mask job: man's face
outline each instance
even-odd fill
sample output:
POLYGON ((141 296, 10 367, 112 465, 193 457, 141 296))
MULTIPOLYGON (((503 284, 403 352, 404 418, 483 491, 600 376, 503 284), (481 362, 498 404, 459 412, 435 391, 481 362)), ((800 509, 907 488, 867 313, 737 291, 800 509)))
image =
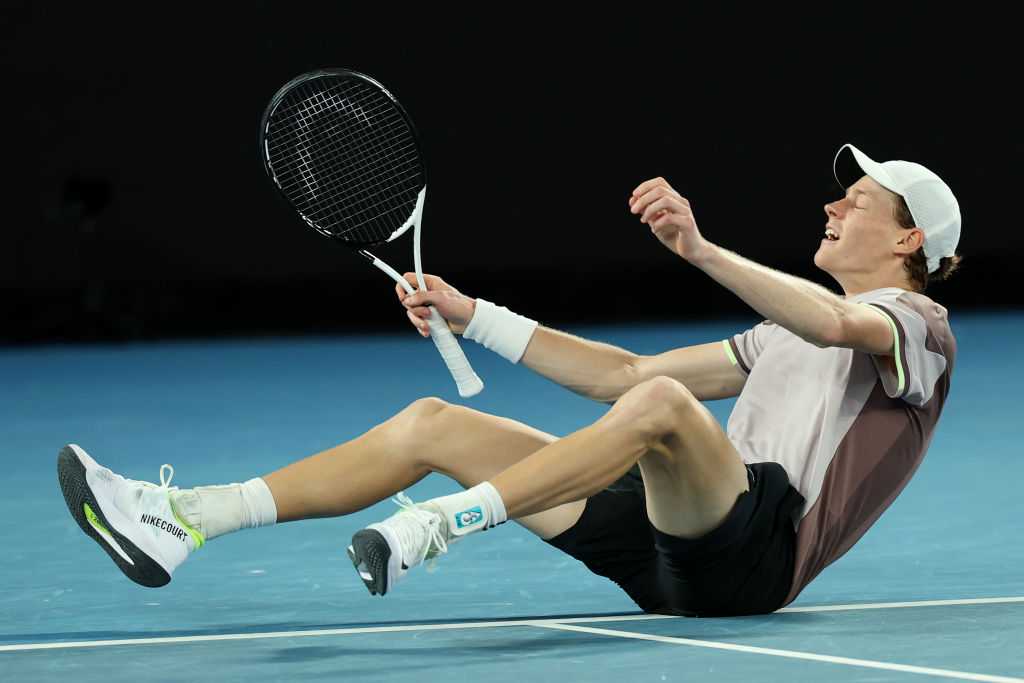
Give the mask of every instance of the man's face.
POLYGON ((826 229, 831 228, 838 236, 838 240, 823 239, 814 257, 814 264, 833 275, 848 273, 871 273, 893 256, 893 249, 901 238, 900 234, 903 230, 896 221, 894 213, 897 197, 868 176, 864 176, 848 189, 845 197, 824 206, 827 217, 826 229))

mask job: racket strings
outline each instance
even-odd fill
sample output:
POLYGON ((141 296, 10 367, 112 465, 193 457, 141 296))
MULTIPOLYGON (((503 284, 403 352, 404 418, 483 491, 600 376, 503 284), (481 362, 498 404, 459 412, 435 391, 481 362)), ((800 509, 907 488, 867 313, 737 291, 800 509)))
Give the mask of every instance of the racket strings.
MULTIPOLYGON (((397 162, 401 163, 415 158, 415 154, 400 155, 405 150, 415 151, 415 146, 411 142, 403 148, 388 153, 379 142, 371 148, 366 148, 365 139, 353 144, 351 135, 346 139, 338 137, 327 142, 324 153, 308 153, 308 145, 299 144, 300 158, 299 163, 304 166, 300 171, 308 171, 320 160, 316 157, 328 156, 332 153, 349 155, 353 162, 353 168, 346 177, 337 175, 345 170, 329 171, 325 177, 322 171, 319 175, 321 179, 337 185, 347 184, 348 198, 354 202, 361 200, 367 203, 359 210, 349 215, 350 221, 355 221, 359 215, 378 210, 383 206, 388 210, 396 208, 387 197, 384 201, 372 202, 367 196, 377 183, 381 182, 381 173, 371 171, 383 168, 385 172, 390 171, 392 175, 401 168, 394 168, 397 162), (372 165, 357 168, 356 164, 361 161, 372 165), (360 178, 353 182, 354 177, 360 178)), ((333 104, 340 105, 346 112, 362 122, 371 120, 359 106, 351 106, 347 101, 333 101, 320 93, 314 93, 313 97, 302 100, 292 113, 298 114, 299 132, 311 143, 316 144, 317 139, 308 140, 312 126, 308 120, 308 114, 316 114, 333 104)), ((303 208, 311 214, 307 218, 325 219, 330 217, 329 212, 342 202, 340 197, 310 211, 310 202, 303 202, 303 208), (324 212, 328 212, 328 216, 318 216, 324 212)), ((304 182, 314 197, 318 197, 319 184, 313 188, 307 173, 302 172, 298 181, 283 189, 292 190, 294 185, 304 182)), ((372 216, 367 220, 363 220, 336 234, 347 234, 373 220, 372 216)), ((388 185, 378 186, 377 190, 387 190, 399 186, 402 182, 393 182, 388 185)), ((385 124, 395 121, 400 116, 393 116, 382 119, 385 124)), ((415 174, 406 174, 400 181, 412 178, 415 174)), ((394 132, 394 126, 389 130, 383 128, 383 133, 394 132)), ((377 107, 377 111, 369 112, 375 114, 387 107, 377 107)), ((332 128, 322 126, 328 134, 332 128)))
POLYGON ((270 117, 266 131, 266 151, 268 163, 282 191, 312 226, 333 236, 364 244, 384 242, 404 225, 411 214, 424 179, 422 166, 413 134, 405 118, 387 94, 361 80, 338 77, 319 77, 301 84, 285 95, 270 117))
MULTIPOLYGON (((306 134, 306 138, 303 143, 311 146, 318 145, 331 141, 330 134, 335 131, 328 127, 319 133, 311 137, 308 135, 309 125, 309 119, 301 113, 292 113, 282 112, 283 115, 289 116, 293 119, 284 122, 288 125, 293 125, 296 121, 306 129, 300 132, 306 134)), ((290 148, 281 152, 270 156, 271 162, 276 163, 289 164, 287 157, 293 153, 290 148)), ((355 138, 355 132, 350 130, 345 138, 335 135, 336 142, 343 145, 349 144, 355 138)), ((401 118, 396 114, 385 119, 385 123, 395 123, 401 118)), ((279 121, 275 121, 278 128, 283 124, 279 121)))
MULTIPOLYGON (((366 219, 365 214, 374 212, 382 207, 386 207, 384 211, 404 209, 404 205, 394 206, 393 196, 387 196, 382 199, 358 210, 351 212, 345 216, 351 224, 342 231, 347 231, 368 223, 376 218, 377 214, 372 215, 366 219)), ((418 176, 418 172, 396 179, 391 185, 377 187, 376 190, 383 193, 396 188, 405 187, 410 180, 418 176)), ((311 212, 311 216, 331 209, 341 200, 337 201, 328 206, 317 209, 311 212)), ((414 202, 415 197, 411 195, 410 200, 414 202)))
MULTIPOLYGON (((344 113, 355 119, 352 126, 342 132, 348 137, 338 135, 337 130, 325 129, 324 134, 334 133, 334 137, 340 142, 348 144, 360 131, 357 124, 369 125, 370 120, 379 125, 398 122, 401 118, 390 102, 378 103, 374 109, 367 110, 344 99, 328 94, 334 99, 328 100, 323 91, 309 93, 304 99, 296 97, 294 102, 283 103, 276 109, 274 123, 288 127, 294 127, 296 123, 303 127, 307 136, 306 144, 320 144, 320 140, 308 138, 309 129, 315 123, 314 118, 323 112, 332 113, 340 107, 344 113)), ((329 124, 337 121, 324 120, 329 124)))
MULTIPOLYGON (((344 184, 352 188, 352 198, 359 198, 360 193, 370 193, 376 185, 376 179, 385 176, 388 171, 393 172, 403 165, 409 167, 414 166, 418 160, 414 146, 410 145, 404 158, 400 157, 390 162, 377 161, 376 166, 346 172, 347 169, 339 169, 327 175, 321 175, 321 180, 336 184, 344 184)), ((289 184, 282 184, 282 189, 287 192, 306 180, 301 174, 295 181, 289 184)))
POLYGON ((419 171, 414 149, 409 149, 412 158, 400 156, 403 150, 388 154, 386 160, 380 157, 382 150, 367 147, 365 143, 340 151, 337 144, 331 145, 333 153, 353 155, 352 164, 353 171, 347 174, 336 171, 328 180, 340 184, 346 184, 344 195, 328 201, 311 215, 317 220, 334 218, 338 207, 347 200, 351 206, 346 209, 348 228, 335 231, 338 236, 348 237, 354 233, 357 238, 366 239, 366 233, 359 229, 375 220, 385 219, 386 231, 390 235, 404 220, 408 212, 401 199, 411 204, 414 195, 409 192, 405 198, 397 196, 406 180, 414 180, 419 171))
MULTIPOLYGON (((370 203, 368 207, 354 212, 349 216, 353 218, 375 206, 379 206, 382 202, 372 202, 373 195, 379 192, 404 185, 404 181, 413 179, 419 175, 419 170, 415 167, 415 158, 411 158, 404 162, 406 175, 395 177, 395 169, 391 168, 388 174, 379 173, 374 176, 373 185, 368 185, 364 182, 352 186, 352 193, 346 198, 350 201, 362 200, 370 203), (388 185, 380 185, 378 182, 390 179, 398 180, 388 185)), ((317 208, 314 212, 330 209, 345 199, 340 196, 317 208)), ((281 187, 287 193, 301 183, 307 183, 311 182, 304 177, 287 186, 281 187)), ((321 181, 336 182, 344 182, 344 178, 336 177, 329 177, 325 178, 321 176, 321 181)))

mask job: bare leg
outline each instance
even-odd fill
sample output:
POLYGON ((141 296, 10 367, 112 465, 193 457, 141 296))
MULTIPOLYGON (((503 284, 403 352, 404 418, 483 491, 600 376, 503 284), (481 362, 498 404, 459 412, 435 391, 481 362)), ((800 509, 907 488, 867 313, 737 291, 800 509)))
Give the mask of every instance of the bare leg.
POLYGON ((659 531, 682 537, 697 537, 717 527, 729 514, 738 496, 749 488, 744 464, 713 416, 687 389, 673 379, 658 377, 631 388, 599 421, 547 446, 489 479, 503 499, 509 518, 533 514, 569 501, 589 497, 610 484, 639 461, 645 484, 649 518, 659 531))
MULTIPOLYGON (((279 522, 310 518, 346 515, 369 506, 415 483, 431 472, 442 473, 469 487, 492 478, 503 470, 542 448, 555 442, 557 438, 516 421, 449 404, 437 398, 425 398, 416 401, 401 412, 355 439, 294 463, 263 477, 274 497, 279 522)), ((585 501, 577 500, 516 520, 543 538, 550 538, 572 526, 582 513, 585 501)))

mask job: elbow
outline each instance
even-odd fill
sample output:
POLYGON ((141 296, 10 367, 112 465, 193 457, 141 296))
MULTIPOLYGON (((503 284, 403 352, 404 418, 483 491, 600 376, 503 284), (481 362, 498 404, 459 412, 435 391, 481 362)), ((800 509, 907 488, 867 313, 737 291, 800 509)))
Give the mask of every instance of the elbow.
POLYGON ((620 371, 624 380, 620 383, 624 386, 623 393, 637 384, 642 380, 643 367, 641 362, 644 357, 637 354, 631 354, 626 359, 624 365, 620 371))
POLYGON ((813 338, 806 340, 820 348, 825 348, 842 346, 845 338, 845 323, 843 314, 841 310, 837 310, 816 333, 813 338))
POLYGON ((642 381, 642 368, 640 364, 641 356, 633 354, 627 358, 622 366, 617 371, 613 380, 602 384, 603 390, 602 395, 592 397, 597 401, 611 404, 616 402, 622 395, 642 381))

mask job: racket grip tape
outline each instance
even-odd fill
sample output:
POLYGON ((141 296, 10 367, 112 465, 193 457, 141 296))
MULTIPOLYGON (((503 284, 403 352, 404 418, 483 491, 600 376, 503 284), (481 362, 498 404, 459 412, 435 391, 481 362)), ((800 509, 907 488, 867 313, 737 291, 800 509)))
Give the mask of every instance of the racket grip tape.
POLYGON ((470 397, 480 393, 484 386, 482 381, 472 368, 461 347, 442 316, 431 306, 428 322, 431 338, 456 382, 460 397, 470 397))

